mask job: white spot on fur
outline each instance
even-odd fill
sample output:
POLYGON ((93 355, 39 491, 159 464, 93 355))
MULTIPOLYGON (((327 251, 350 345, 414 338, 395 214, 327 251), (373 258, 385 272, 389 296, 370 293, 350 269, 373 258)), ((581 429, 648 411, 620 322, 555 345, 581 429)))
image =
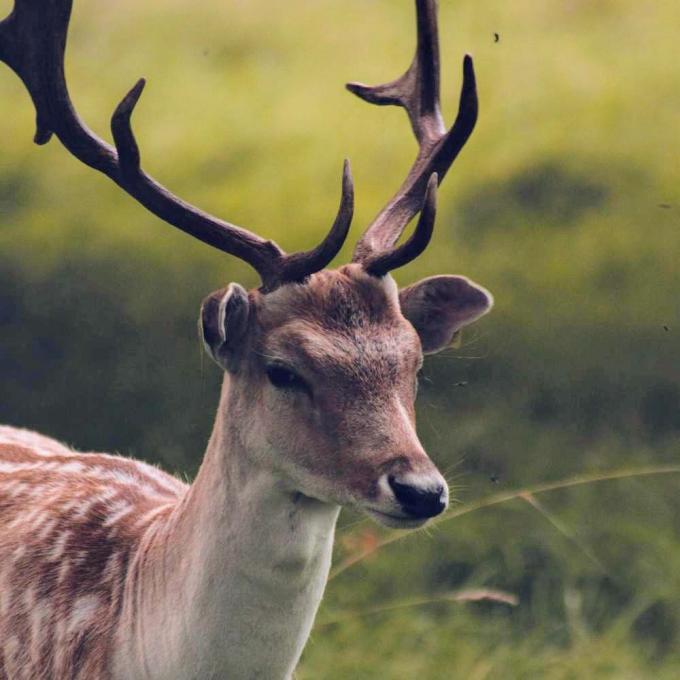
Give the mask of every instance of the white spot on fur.
POLYGON ((80 521, 85 519, 94 505, 100 500, 96 498, 89 498, 89 499, 80 501, 80 503, 76 506, 77 510, 73 516, 73 520, 80 521))
POLYGON ((57 524, 57 519, 47 519, 42 525, 39 532, 38 537, 39 540, 46 540, 48 536, 52 533, 57 524))
POLYGON ((6 582, 6 569, 3 569, 0 573, 0 613, 3 618, 7 617, 9 612, 12 590, 6 582))
POLYGON ((52 608, 42 600, 34 603, 29 611, 30 627, 31 633, 30 656, 32 664, 37 668, 40 661, 40 654, 41 646, 44 636, 43 628, 46 622, 50 620, 52 613, 52 608))
POLYGON ((64 559, 61 563, 59 568, 58 577, 58 583, 60 584, 64 582, 68 575, 70 571, 71 567, 71 563, 69 559, 64 559))
POLYGON ((13 520, 7 524, 4 528, 8 530, 12 530, 22 526, 23 525, 35 521, 39 522, 41 520, 44 513, 42 508, 38 507, 28 512, 19 512, 13 520))
POLYGON ((69 635, 76 633, 80 629, 86 626, 90 625, 90 621, 96 613, 100 603, 98 598, 93 595, 84 595, 76 599, 70 614, 67 631, 69 635))
POLYGON ((120 555, 117 553, 113 553, 108 558, 104 569, 102 573, 102 581, 105 582, 113 580, 117 577, 120 571, 121 564, 120 555))
POLYGON ((22 469, 22 464, 18 463, 14 463, 2 461, 0 461, 0 473, 12 473, 18 471, 16 470, 22 469))
POLYGON ((28 492, 28 487, 22 483, 16 481, 4 482, 3 480, 3 493, 6 497, 10 499, 14 499, 28 492))
POLYGON ((65 515, 69 513, 77 507, 82 501, 79 497, 75 497, 70 500, 62 505, 60 509, 60 513, 65 515))
POLYGON ((71 531, 62 531, 55 541, 54 545, 47 558, 51 562, 55 562, 60 560, 64 554, 66 547, 66 545, 71 535, 71 531))
POLYGON ((12 672, 19 670, 18 666, 19 666, 18 660, 20 648, 20 644, 19 639, 15 636, 10 636, 4 643, 3 647, 4 665, 6 671, 11 676, 12 672))
POLYGON ((18 562, 24 555, 26 551, 26 547, 25 544, 21 544, 12 552, 12 558, 13 562, 18 562))
POLYGON ((58 469, 60 473, 66 474, 70 473, 79 474, 87 471, 84 465, 79 462, 75 461, 70 461, 70 462, 62 464, 58 469))
POLYGON ((80 521, 85 520, 96 504, 107 504, 117 496, 119 492, 117 489, 109 489, 98 496, 94 496, 82 501, 80 506, 74 515, 74 519, 80 521))
POLYGON ((109 509, 111 513, 107 518, 103 526, 108 527, 114 526, 117 523, 123 518, 131 513, 135 509, 132 505, 126 501, 119 501, 113 505, 109 509))

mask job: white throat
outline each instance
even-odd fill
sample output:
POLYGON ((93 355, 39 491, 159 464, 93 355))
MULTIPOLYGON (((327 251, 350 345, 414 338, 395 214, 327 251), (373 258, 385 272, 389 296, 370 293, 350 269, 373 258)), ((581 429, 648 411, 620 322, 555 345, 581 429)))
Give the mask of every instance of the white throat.
POLYGON ((172 679, 211 678, 284 680, 291 677, 308 637, 323 593, 331 563, 334 529, 340 509, 292 492, 270 471, 257 467, 229 433, 230 428, 218 419, 197 479, 166 525, 157 528, 142 547, 129 579, 121 629, 135 634, 122 641, 122 651, 115 663, 115 677, 172 679))

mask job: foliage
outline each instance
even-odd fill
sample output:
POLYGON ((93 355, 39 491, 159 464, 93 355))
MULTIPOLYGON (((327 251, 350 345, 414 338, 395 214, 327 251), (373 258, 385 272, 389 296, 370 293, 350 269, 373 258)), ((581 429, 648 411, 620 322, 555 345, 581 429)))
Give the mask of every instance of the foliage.
MULTIPOLYGON (((677 63, 679 4, 632 2, 441 0, 445 100, 452 116, 462 52, 474 52, 483 102, 478 129, 444 184, 435 243, 426 256, 396 274, 402 284, 432 273, 455 271, 470 275, 496 293, 495 313, 464 336, 463 347, 427 361, 419 407, 421 437, 451 479, 462 502, 592 471, 678 463, 680 431, 680 269, 677 63)), ((416 149, 401 111, 368 107, 342 90, 346 80, 384 81, 408 63, 413 43, 413 9, 407 0, 291 2, 102 2, 76 2, 68 62, 71 89, 81 113, 101 135, 116 101, 141 74, 150 82, 134 117, 146 169, 190 201, 274 238, 288 250, 313 244, 336 212, 342 157, 352 158, 358 197, 355 235, 398 185, 416 149)), ((315 630, 298 675, 304 678, 676 678, 680 672, 680 570, 678 477, 672 474, 586 485, 488 507, 374 552, 331 582, 318 622, 349 612, 358 614, 315 630), (438 602, 360 616, 376 606, 478 587, 499 588, 519 596, 519 604, 438 602)), ((150 217, 105 180, 70 159, 54 142, 43 148, 31 147, 33 113, 17 80, 4 69, 0 78, 3 115, 0 138, 0 421, 39 429, 85 449, 114 450, 145 457, 187 474, 194 473, 209 431, 220 379, 196 340, 195 321, 201 297, 230 280, 256 283, 248 268, 196 244, 150 217)), ((375 530, 365 523, 339 532, 338 560, 376 543, 375 530)))

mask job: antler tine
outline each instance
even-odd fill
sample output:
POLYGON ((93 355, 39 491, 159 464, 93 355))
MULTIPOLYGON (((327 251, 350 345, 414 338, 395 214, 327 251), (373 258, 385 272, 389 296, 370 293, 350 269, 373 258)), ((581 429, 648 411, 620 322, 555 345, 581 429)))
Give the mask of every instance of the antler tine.
MULTIPOLYGON (((478 111, 476 84, 472 58, 466 54, 463 64, 463 81, 458 114, 453 126, 447 133, 440 109, 440 66, 436 0, 416 0, 418 39, 415 57, 410 67, 400 78, 387 84, 370 87, 359 83, 349 83, 346 88, 366 101, 379 105, 398 105, 406 110, 419 146, 418 155, 405 180, 395 195, 370 224, 355 249, 353 261, 364 263, 372 261, 380 254, 393 248, 409 222, 421 209, 428 182, 435 172, 440 183, 471 134, 476 123, 478 111)), ((407 262, 399 258, 392 260, 401 266, 407 262)))
POLYGON ((438 182, 437 174, 433 173, 429 180, 421 213, 417 226, 410 238, 402 245, 377 254, 363 261, 364 269, 370 274, 380 277, 385 276, 388 272, 398 268, 417 258, 428 246, 432 236, 436 217, 436 198, 438 182))
POLYGON ((285 282, 302 281, 312 272, 319 271, 328 265, 341 249, 347 237, 353 216, 354 206, 354 189, 349 160, 345 159, 343 168, 342 191, 340 206, 334 223, 329 233, 322 243, 312 250, 287 256, 286 260, 280 275, 285 282))
POLYGON ((79 118, 71 102, 64 74, 64 57, 72 0, 16 0, 13 12, 0 23, 0 59, 9 65, 25 84, 36 108, 36 143, 44 144, 55 134, 67 150, 82 162, 106 175, 142 205, 163 220, 209 245, 244 260, 258 272, 262 280, 262 290, 268 292, 287 282, 300 281, 326 266, 339 250, 346 236, 352 215, 353 195, 351 177, 347 163, 343 177, 343 198, 340 211, 331 231, 321 245, 309 252, 288 255, 275 243, 206 213, 175 196, 141 169, 139 151, 131 126, 131 117, 145 84, 145 80, 139 80, 116 108, 111 121, 115 149, 95 135, 79 118))
POLYGON ((347 89, 366 101, 378 105, 397 105, 406 109, 416 138, 421 144, 439 137, 447 131, 440 111, 440 66, 436 0, 417 0, 416 5, 418 34, 416 53, 411 65, 402 76, 387 84, 375 86, 368 86, 354 82, 346 84, 347 89))

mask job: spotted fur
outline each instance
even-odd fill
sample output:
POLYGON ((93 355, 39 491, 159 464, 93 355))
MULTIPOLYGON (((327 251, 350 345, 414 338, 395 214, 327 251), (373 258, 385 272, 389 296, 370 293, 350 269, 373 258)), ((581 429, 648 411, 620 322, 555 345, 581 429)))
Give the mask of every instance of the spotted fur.
POLYGON ((0 677, 13 680, 108 679, 115 628, 120 612, 128 568, 146 532, 170 512, 188 487, 173 477, 149 465, 109 455, 78 453, 51 439, 29 431, 0 426, 0 677))

